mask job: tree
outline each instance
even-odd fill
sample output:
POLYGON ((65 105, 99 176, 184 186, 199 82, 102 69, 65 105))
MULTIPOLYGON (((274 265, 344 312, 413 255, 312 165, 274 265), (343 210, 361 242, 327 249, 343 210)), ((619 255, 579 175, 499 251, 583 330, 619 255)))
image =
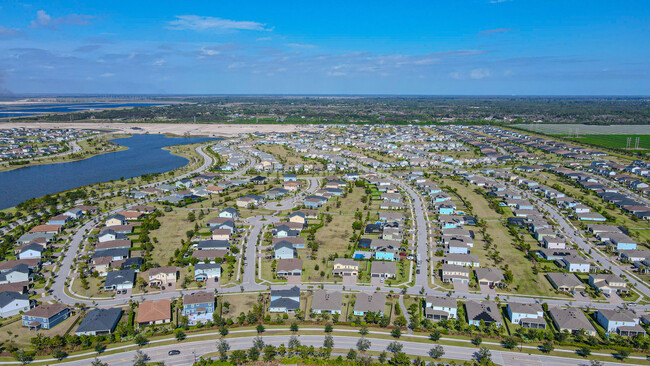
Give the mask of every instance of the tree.
POLYGON ((396 354, 401 352, 403 348, 403 346, 401 343, 394 341, 389 344, 386 349, 389 352, 396 354))
POLYGON ((243 364, 247 362, 247 356, 246 351, 242 350, 236 350, 232 352, 232 353, 230 362, 236 365, 238 365, 243 364))
POLYGON ((482 338, 479 336, 477 336, 473 338, 472 341, 473 344, 478 347, 482 342, 482 338))
POLYGON ((517 342, 515 338, 513 337, 507 337, 503 342, 504 347, 508 349, 512 349, 516 347, 517 346, 517 342))
POLYGON ((363 337, 359 339, 356 345, 358 350, 362 352, 363 352, 369 349, 371 345, 371 342, 363 337))
POLYGON ((387 358, 387 353, 384 351, 382 351, 379 356, 378 359, 382 364, 386 362, 387 358))
POLYGON ((438 330, 434 330, 429 336, 430 340, 435 341, 433 342, 438 342, 438 341, 441 337, 441 332, 438 330))
POLYGON ((260 350, 255 347, 251 347, 248 351, 248 359, 250 359, 252 361, 257 361, 259 358, 260 354, 260 350))
POLYGON ((274 346, 270 345, 266 345, 264 348, 264 359, 266 362, 270 362, 274 360, 276 354, 276 350, 274 346))
POLYGON ((435 359, 437 359, 441 358, 444 354, 444 348, 440 345, 436 345, 435 347, 431 348, 429 352, 429 356, 435 359))
POLYGON ((263 333, 265 331, 265 327, 260 323, 261 324, 258 324, 256 328, 258 334, 259 333, 263 333))
POLYGON ((353 349, 350 349, 348 353, 347 354, 346 358, 351 361, 355 360, 357 356, 357 352, 353 349))
POLYGON ((618 352, 617 357, 622 361, 629 357, 629 352, 627 350, 623 349, 618 352))
POLYGON ((409 357, 405 353, 401 352, 394 355, 393 356, 389 362, 390 365, 399 366, 409 366, 411 365, 411 361, 409 357))
POLYGON ((220 331, 221 336, 225 337, 229 332, 229 329, 224 325, 223 324, 220 328, 219 333, 220 331))
POLYGON ((578 351, 580 355, 586 358, 587 357, 591 354, 591 350, 589 347, 585 346, 581 347, 578 351))
POLYGON ((100 360, 97 358, 96 358, 91 362, 91 366, 108 366, 108 363, 105 363, 100 360))
POLYGON ((100 344, 98 343, 94 348, 95 351, 99 354, 103 353, 105 351, 106 347, 106 345, 100 344))
POLYGON ((260 351, 264 349, 265 344, 263 340, 260 336, 257 336, 253 341, 253 347, 259 350, 260 351))
POLYGON ((333 348, 334 344, 334 341, 332 336, 328 334, 329 335, 326 335, 323 343, 323 347, 326 348, 330 349, 333 348))
POLYGON ((554 348, 553 344, 549 340, 545 340, 540 347, 540 350, 545 353, 550 353, 554 348))
POLYGON ((142 346, 146 344, 147 344, 148 341, 146 337, 142 334, 137 334, 134 339, 135 344, 136 344, 141 347, 142 346))
POLYGON ((226 340, 222 339, 220 339, 217 343, 217 351, 219 352, 220 356, 220 360, 224 362, 228 359, 227 353, 230 349, 230 346, 226 340))
POLYGON ((475 354, 476 358, 479 362, 479 363, 484 365, 492 363, 491 358, 491 354, 490 350, 486 347, 481 347, 475 354))
POLYGON ((186 334, 184 333, 182 329, 178 329, 175 333, 175 337, 177 341, 181 341, 185 339, 186 338, 186 334))
POLYGON ((360 328, 359 333, 363 336, 367 335, 369 332, 367 326, 366 327, 365 325, 360 328))
POLYGON ((14 356, 18 362, 19 361, 22 364, 26 364, 34 360, 34 355, 25 351, 21 349, 14 354, 14 356))
POLYGON ((391 332, 391 335, 395 338, 399 338, 401 335, 401 329, 399 327, 395 327, 391 332))
POLYGON ((290 330, 295 333, 296 332, 299 330, 299 327, 297 323, 295 322, 293 322, 290 326, 290 330))
POLYGON ((187 221, 194 222, 196 218, 195 216, 195 213, 193 211, 190 211, 189 210, 187 218, 189 220, 187 221))
POLYGON ((296 336, 291 336, 288 343, 288 348, 293 349, 300 347, 300 342, 296 336))
POLYGON ((331 333, 333 330, 333 326, 330 324, 326 324, 324 330, 327 333, 331 333))
POLYGON ((150 361, 150 357, 145 353, 140 350, 137 350, 134 356, 133 361, 134 361, 133 366, 144 366, 150 361))
POLYGON ((60 361, 68 356, 67 352, 66 352, 62 349, 59 348, 54 351, 52 356, 60 361))
POLYGON ((590 362, 590 366, 602 366, 604 365, 602 361, 596 360, 591 360, 590 362))

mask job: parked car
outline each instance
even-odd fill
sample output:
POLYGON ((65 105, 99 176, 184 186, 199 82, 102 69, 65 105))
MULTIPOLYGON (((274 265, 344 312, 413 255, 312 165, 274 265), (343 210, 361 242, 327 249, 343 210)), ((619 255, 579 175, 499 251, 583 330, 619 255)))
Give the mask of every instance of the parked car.
POLYGON ((179 350, 170 350, 168 353, 168 355, 172 356, 173 355, 177 355, 181 353, 179 350))

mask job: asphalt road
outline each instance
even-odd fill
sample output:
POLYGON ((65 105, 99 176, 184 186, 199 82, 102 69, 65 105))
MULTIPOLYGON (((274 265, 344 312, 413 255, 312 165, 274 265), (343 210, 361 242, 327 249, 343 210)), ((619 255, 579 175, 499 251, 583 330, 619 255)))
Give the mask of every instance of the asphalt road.
MULTIPOLYGON (((166 345, 149 347, 142 350, 155 362, 162 361, 168 366, 185 365, 191 365, 195 359, 205 354, 217 352, 217 343, 221 337, 215 334, 214 338, 207 340, 193 341, 189 338, 182 342, 166 345), (169 350, 180 350, 181 354, 173 356, 168 355, 169 350)), ((531 355, 526 352, 510 351, 499 351, 491 350, 492 361, 501 365, 530 365, 553 366, 579 366, 588 365, 588 361, 583 359, 542 355, 531 355)), ((443 357, 463 361, 468 361, 474 359, 477 348, 473 346, 464 347, 443 345, 445 353, 443 357)), ((132 366, 135 350, 131 350, 120 353, 107 355, 98 355, 100 360, 107 363, 111 366, 132 366)), ((426 357, 429 351, 436 344, 396 340, 403 345, 402 351, 408 355, 426 357)), ((337 335, 333 334, 334 348, 343 350, 356 349, 358 336, 337 335)), ((231 350, 251 349, 255 336, 251 335, 246 337, 226 338, 231 350)), ((301 345, 322 347, 325 335, 297 335, 301 345)), ((371 342, 370 351, 383 352, 393 339, 366 338, 371 342)), ((262 337, 265 343, 277 346, 281 344, 288 345, 288 335, 269 335, 262 337)), ((60 363, 59 365, 70 366, 85 366, 89 364, 89 359, 81 360, 72 360, 60 363)), ((624 364, 613 362, 605 362, 604 365, 630 365, 633 359, 624 364)), ((1 364, 19 364, 16 362, 2 362, 1 364)))

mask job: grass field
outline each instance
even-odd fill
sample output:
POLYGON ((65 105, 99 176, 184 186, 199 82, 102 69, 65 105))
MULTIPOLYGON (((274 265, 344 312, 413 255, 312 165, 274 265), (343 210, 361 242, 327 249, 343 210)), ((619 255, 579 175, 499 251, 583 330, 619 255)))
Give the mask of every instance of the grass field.
POLYGON ((573 141, 592 144, 608 148, 626 148, 627 142, 627 138, 631 138, 631 148, 634 148, 636 142, 636 138, 639 138, 639 149, 650 150, 650 135, 611 135, 587 135, 576 138, 569 138, 573 141))
POLYGON ((46 337, 51 338, 57 335, 63 336, 71 325, 72 325, 79 316, 79 314, 75 314, 57 325, 51 329, 42 329, 38 331, 30 331, 25 327, 22 326, 22 321, 20 320, 11 323, 7 320, 3 320, 3 326, 0 327, 0 333, 3 333, 3 341, 13 341, 18 346, 27 346, 31 344, 30 339, 37 336, 38 334, 42 334, 46 337))

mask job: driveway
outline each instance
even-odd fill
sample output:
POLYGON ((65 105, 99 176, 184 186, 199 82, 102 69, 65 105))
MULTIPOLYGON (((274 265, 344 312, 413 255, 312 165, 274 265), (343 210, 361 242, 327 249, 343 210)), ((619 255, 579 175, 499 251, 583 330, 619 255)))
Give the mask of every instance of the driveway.
POLYGON ((491 299, 494 299, 497 295, 496 289, 490 289, 489 285, 480 285, 480 290, 483 295, 489 295, 491 299))
POLYGON ((343 276, 343 279, 342 284, 345 286, 355 286, 357 283, 357 276, 343 276))
POLYGON ((469 288, 467 283, 455 282, 453 283, 454 287, 454 291, 457 293, 461 293, 465 294, 469 293, 469 288))

